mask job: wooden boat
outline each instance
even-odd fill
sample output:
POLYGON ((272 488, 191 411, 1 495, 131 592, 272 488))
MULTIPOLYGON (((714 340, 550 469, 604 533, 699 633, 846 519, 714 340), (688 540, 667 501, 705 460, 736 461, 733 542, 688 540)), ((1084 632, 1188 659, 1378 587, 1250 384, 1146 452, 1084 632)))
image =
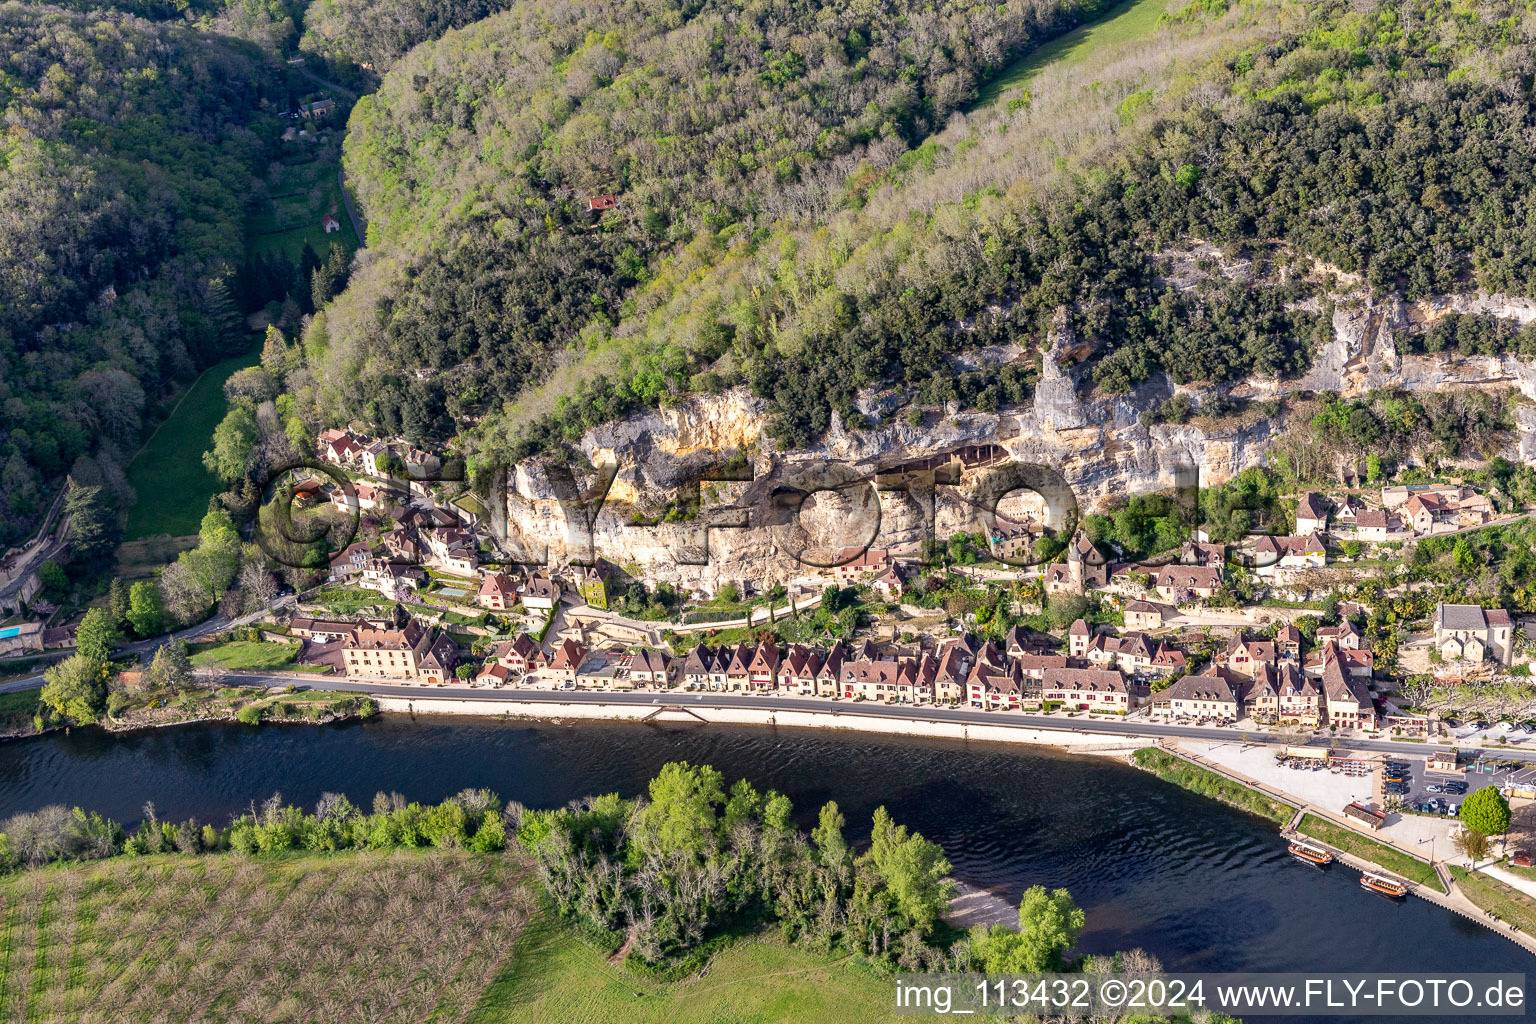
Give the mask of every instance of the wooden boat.
POLYGON ((1325 866, 1333 862, 1333 856, 1329 851, 1317 845, 1298 839, 1290 843, 1288 847, 1289 852, 1298 859, 1320 866, 1325 866))
POLYGON ((1407 892, 1406 884, 1399 879, 1383 873, 1368 871, 1362 874, 1360 883, 1363 888, 1394 899, 1406 897, 1407 892))

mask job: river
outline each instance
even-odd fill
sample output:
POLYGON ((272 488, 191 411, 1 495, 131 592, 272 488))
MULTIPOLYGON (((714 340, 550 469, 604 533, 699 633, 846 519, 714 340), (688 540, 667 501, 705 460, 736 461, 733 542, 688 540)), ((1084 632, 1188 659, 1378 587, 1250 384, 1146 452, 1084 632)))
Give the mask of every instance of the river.
POLYGON ((593 792, 636 794, 666 760, 687 759, 789 794, 802 827, 810 827, 821 802, 835 798, 848 818, 850 838, 865 838, 876 805, 945 847, 959 878, 1014 903, 1027 885, 1066 887, 1088 914, 1080 949, 1097 953, 1141 946, 1176 970, 1430 970, 1525 971, 1532 965, 1527 954, 1485 928, 1417 900, 1396 904, 1359 890, 1356 873, 1337 865, 1325 872, 1290 859, 1273 825, 1167 785, 1116 761, 1029 747, 764 728, 606 723, 558 725, 485 719, 391 716, 331 726, 191 726, 116 735, 85 729, 0 744, 0 816, 53 803, 78 804, 132 822, 149 799, 161 817, 220 820, 275 792, 309 806, 326 790, 342 791, 366 807, 376 789, 397 790, 414 800, 437 801, 467 786, 484 786, 531 806, 550 807, 593 792))

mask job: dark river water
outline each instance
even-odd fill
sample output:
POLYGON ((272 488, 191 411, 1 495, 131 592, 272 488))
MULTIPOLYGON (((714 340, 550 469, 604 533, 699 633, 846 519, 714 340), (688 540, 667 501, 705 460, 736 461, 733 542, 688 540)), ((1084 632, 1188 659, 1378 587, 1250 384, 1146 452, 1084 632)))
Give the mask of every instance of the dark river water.
POLYGON ((1527 971, 1533 959, 1489 930, 1420 901, 1390 902, 1360 890, 1356 873, 1339 866, 1324 872, 1290 859, 1273 825, 1177 789, 1115 761, 1028 747, 764 728, 586 723, 565 726, 466 718, 392 716, 334 726, 193 726, 113 736, 89 730, 0 744, 0 816, 53 803, 78 804, 132 822, 150 799, 161 817, 223 820, 278 790, 289 801, 311 806, 324 791, 340 791, 366 806, 376 790, 396 790, 415 800, 437 801, 466 786, 483 786, 533 807, 557 806, 583 795, 613 791, 634 796, 665 761, 682 759, 715 765, 726 775, 789 794, 803 828, 813 824, 818 805, 835 798, 848 819, 850 838, 865 838, 874 808, 884 803, 896 819, 943 845, 959 878, 1013 902, 1032 883, 1067 888, 1088 914, 1080 949, 1097 953, 1142 946, 1174 970, 1527 971))

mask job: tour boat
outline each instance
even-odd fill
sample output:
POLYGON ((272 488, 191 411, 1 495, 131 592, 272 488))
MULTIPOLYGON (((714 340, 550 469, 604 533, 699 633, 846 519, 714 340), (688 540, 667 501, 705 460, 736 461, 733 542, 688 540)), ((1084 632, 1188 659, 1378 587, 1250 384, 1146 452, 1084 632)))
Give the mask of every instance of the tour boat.
POLYGON ((1288 849, 1291 854, 1301 860, 1320 866, 1325 866, 1333 862, 1333 856, 1329 851, 1317 845, 1300 840, 1290 842, 1288 849))
POLYGON ((1393 898, 1403 898, 1407 892, 1406 885, 1400 880, 1387 874, 1374 872, 1364 872, 1361 877, 1361 886, 1379 894, 1393 898))

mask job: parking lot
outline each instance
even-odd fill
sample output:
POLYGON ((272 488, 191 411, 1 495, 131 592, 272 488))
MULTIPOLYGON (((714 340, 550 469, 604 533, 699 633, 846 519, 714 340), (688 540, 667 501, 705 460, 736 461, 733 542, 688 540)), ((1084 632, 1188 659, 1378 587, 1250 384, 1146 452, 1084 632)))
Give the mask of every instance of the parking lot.
POLYGON ((1461 772, 1449 774, 1426 771, 1423 757, 1406 756, 1395 759, 1409 764, 1410 783, 1407 794, 1403 798, 1408 808, 1413 809, 1416 804, 1459 805, 1470 793, 1490 785, 1500 789, 1509 786, 1518 791, 1523 789, 1536 791, 1536 767, 1513 761, 1489 757, 1475 762, 1461 764, 1461 772), (1465 782, 1466 793, 1456 794, 1443 792, 1444 784, 1455 781, 1465 782), (1439 787, 1441 791, 1433 791, 1430 787, 1439 787))

